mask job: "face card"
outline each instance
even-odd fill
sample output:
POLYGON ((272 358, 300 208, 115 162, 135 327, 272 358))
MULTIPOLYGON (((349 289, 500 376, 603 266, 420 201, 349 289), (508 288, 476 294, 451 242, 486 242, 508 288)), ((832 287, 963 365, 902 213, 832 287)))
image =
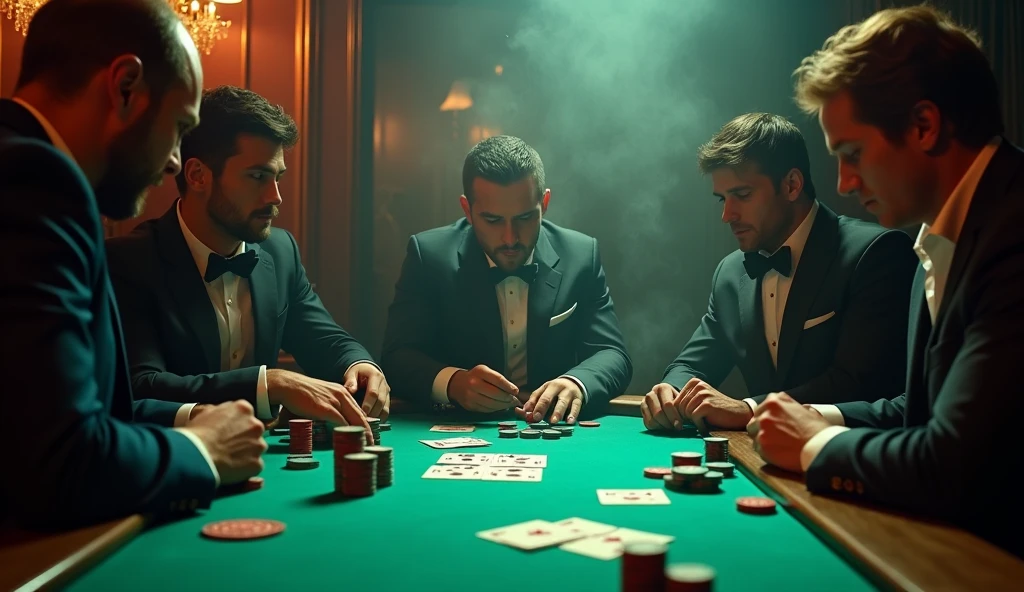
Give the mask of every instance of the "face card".
POLYGON ((663 489, 598 489, 597 493, 599 501, 602 505, 669 505, 670 501, 666 495, 663 489))
POLYGON ((434 432, 442 432, 465 433, 475 431, 475 426, 471 425, 435 425, 429 429, 434 432))
POLYGON ((525 550, 533 550, 560 544, 578 537, 567 528, 542 520, 532 520, 526 522, 483 531, 476 533, 477 536, 486 540, 525 550))
POLYGON ((470 465, 433 465, 421 477, 425 479, 469 480, 479 480, 481 477, 481 467, 470 465))
POLYGON ((569 542, 561 545, 559 549, 603 560, 610 560, 620 557, 626 544, 643 542, 647 543, 668 544, 674 541, 674 537, 624 528, 620 528, 610 532, 587 537, 569 542))
POLYGON ((462 437, 460 438, 453 438, 438 440, 420 440, 420 442, 436 449, 448 449, 468 447, 478 447, 491 445, 490 442, 482 439, 462 437))
POLYGON ((530 482, 540 482, 542 479, 543 469, 537 468, 503 467, 485 467, 482 471, 482 479, 485 481, 507 481, 530 482))
POLYGON ((547 462, 547 455, 511 454, 496 454, 491 462, 491 466, 510 467, 537 468, 546 468, 547 462))
POLYGON ((494 456, 493 454, 463 453, 446 453, 435 463, 440 465, 449 464, 473 465, 482 466, 490 464, 494 456))
POLYGON ((607 534, 617 529, 616 526, 596 522, 576 517, 572 517, 554 523, 557 525, 569 528, 573 532, 585 537, 607 534))

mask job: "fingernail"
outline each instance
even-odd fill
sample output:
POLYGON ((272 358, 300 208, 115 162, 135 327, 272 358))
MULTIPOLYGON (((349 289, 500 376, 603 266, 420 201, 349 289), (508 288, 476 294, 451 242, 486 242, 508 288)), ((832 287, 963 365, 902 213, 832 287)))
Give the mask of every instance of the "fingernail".
POLYGON ((573 422, 575 418, 574 417, 570 415, 567 419, 568 422, 573 422))
POLYGON ((682 425, 680 421, 679 422, 678 420, 674 422, 674 425, 676 429, 681 429, 682 425))

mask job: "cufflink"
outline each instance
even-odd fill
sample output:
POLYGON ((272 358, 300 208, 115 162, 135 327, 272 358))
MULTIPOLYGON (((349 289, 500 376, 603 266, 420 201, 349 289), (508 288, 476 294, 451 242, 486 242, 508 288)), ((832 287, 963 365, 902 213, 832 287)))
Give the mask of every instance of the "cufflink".
POLYGON ((836 475, 835 477, 831 478, 830 482, 831 488, 835 491, 840 491, 842 488, 842 479, 836 475))

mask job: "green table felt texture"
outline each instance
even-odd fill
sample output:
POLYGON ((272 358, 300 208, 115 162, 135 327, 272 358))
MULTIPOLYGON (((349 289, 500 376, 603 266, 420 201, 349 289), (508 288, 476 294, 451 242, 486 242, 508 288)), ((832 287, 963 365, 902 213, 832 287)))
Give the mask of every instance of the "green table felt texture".
POLYGON ((539 518, 554 521, 575 516, 608 524, 676 536, 669 546, 668 562, 697 562, 711 565, 717 572, 714 590, 827 590, 834 592, 874 589, 868 581, 785 510, 769 516, 751 516, 735 510, 735 498, 763 494, 743 473, 723 481, 721 494, 698 495, 669 492, 670 506, 601 506, 595 490, 609 488, 663 488, 661 482, 643 477, 644 466, 669 466, 672 451, 704 451, 700 438, 673 438, 646 434, 639 418, 603 416, 600 428, 576 428, 574 436, 556 441, 499 439, 496 422, 480 422, 472 434, 430 433, 429 428, 439 421, 420 416, 392 417, 392 431, 382 432, 382 444, 394 448, 396 483, 368 498, 346 499, 333 495, 333 451, 316 451, 319 469, 295 472, 283 469, 288 447, 269 435, 263 490, 217 499, 210 510, 196 516, 149 529, 70 586, 71 591, 249 590, 470 591, 567 590, 618 591, 621 560, 602 561, 552 548, 527 552, 477 538, 475 532, 539 518), (548 454, 548 464, 541 483, 429 480, 420 476, 448 450, 433 449, 418 441, 470 435, 487 439, 493 445, 460 452, 548 454), (287 523, 284 534, 253 541, 214 541, 202 537, 199 530, 209 522, 238 518, 267 518, 287 523))

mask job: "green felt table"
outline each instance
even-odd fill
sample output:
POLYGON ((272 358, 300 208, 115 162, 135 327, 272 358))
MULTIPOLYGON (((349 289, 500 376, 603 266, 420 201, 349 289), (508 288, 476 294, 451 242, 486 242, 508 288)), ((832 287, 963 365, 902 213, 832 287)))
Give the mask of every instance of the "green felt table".
POLYGON ((603 416, 600 428, 576 428, 575 436, 557 441, 498 439, 496 422, 480 422, 472 435, 492 441, 492 446, 461 451, 549 455, 541 483, 431 480, 420 477, 444 452, 418 442, 461 435, 428 431, 436 421, 418 416, 391 417, 392 430, 382 434, 382 445, 395 447, 395 484, 368 498, 346 499, 333 495, 333 452, 314 452, 322 466, 312 471, 283 470, 288 447, 270 435, 262 490, 217 499, 210 510, 189 519, 152 527, 68 587, 69 591, 160 590, 320 590, 511 590, 618 590, 620 560, 602 561, 552 548, 529 553, 480 539, 475 532, 537 518, 553 521, 575 516, 614 525, 675 536, 669 547, 668 562, 702 562, 716 569, 715 590, 828 590, 832 592, 874 589, 870 581, 786 510, 767 516, 751 516, 735 510, 736 497, 765 494, 741 472, 722 483, 723 493, 699 495, 668 492, 670 506, 600 506, 595 490, 607 488, 664 488, 660 482, 643 477, 644 466, 669 466, 672 451, 704 451, 701 439, 656 436, 645 432, 638 417, 603 416), (199 533, 204 523, 233 518, 266 518, 284 521, 288 528, 280 535, 255 541, 227 542, 204 539, 199 533))

